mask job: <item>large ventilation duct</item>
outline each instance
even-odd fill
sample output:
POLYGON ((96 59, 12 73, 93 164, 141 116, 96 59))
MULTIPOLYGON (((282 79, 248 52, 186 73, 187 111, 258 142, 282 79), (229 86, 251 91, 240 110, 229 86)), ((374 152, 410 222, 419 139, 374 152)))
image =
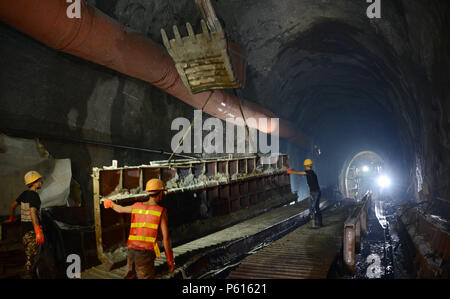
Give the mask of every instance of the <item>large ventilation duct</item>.
MULTIPOLYGON (((70 4, 64 0, 15 0, 13 1, 0 1, 0 20, 48 46, 56 50, 71 54, 112 69, 132 77, 148 82, 200 110, 210 96, 209 92, 192 95, 183 84, 178 74, 173 60, 162 46, 142 35, 120 24, 97 9, 81 1, 81 18, 68 18, 67 11, 70 4)), ((222 91, 216 91, 211 97, 203 112, 224 120, 241 116, 240 101, 245 118, 276 118, 272 112, 254 103, 240 99, 233 95, 222 91)), ((289 122, 279 119, 279 136, 288 139, 299 146, 308 150, 312 149, 312 142, 289 122)), ((256 125, 248 124, 252 127, 266 133, 276 132, 276 128, 270 128, 270 121, 267 126, 260 126, 258 121, 256 125)))

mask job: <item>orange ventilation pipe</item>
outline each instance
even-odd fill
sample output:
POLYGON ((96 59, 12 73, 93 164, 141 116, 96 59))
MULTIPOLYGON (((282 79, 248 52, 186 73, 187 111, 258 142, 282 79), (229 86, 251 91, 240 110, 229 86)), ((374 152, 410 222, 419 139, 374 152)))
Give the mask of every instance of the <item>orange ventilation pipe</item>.
MULTIPOLYGON (((163 46, 124 26, 95 8, 81 1, 81 18, 69 18, 67 14, 68 7, 72 4, 62 0, 14 0, 10 1, 0 1, 0 20, 46 45, 56 50, 71 54, 112 69, 132 77, 146 81, 196 108, 201 109, 211 93, 207 92, 191 95, 183 84, 177 72, 174 62, 163 46)), ((254 103, 240 99, 223 91, 215 91, 203 111, 213 116, 221 119, 241 117, 239 105, 240 100, 245 118, 276 118, 272 112, 254 103)), ((312 150, 312 142, 290 123, 280 119, 279 124, 279 136, 286 138, 303 148, 312 150)), ((252 127, 264 132, 269 133, 276 128, 264 128, 257 125, 252 127)))

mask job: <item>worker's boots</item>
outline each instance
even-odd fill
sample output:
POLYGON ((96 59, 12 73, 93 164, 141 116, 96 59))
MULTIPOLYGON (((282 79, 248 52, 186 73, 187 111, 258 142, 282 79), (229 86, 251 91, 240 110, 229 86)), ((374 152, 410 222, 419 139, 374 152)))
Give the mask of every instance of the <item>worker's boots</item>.
POLYGON ((316 215, 313 213, 310 214, 311 222, 311 228, 318 228, 317 225, 316 215))
POLYGON ((314 224, 318 227, 322 227, 323 225, 322 221, 322 217, 321 213, 318 213, 315 217, 316 224, 314 224))
POLYGON ((310 214, 311 220, 311 228, 319 228, 323 226, 322 223, 322 216, 320 214, 316 214, 312 213, 310 214))

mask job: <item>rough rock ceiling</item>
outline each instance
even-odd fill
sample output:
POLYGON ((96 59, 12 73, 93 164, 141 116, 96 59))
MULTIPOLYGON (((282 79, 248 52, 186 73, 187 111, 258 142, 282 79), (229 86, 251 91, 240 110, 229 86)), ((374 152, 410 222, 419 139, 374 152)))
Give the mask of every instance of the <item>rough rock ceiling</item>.
POLYGON ((437 61, 448 62, 448 37, 443 39, 448 23, 449 4, 442 1, 432 1, 426 4, 420 1, 382 1, 382 18, 370 20, 366 15, 367 1, 349 0, 332 1, 292 0, 274 1, 266 0, 244 1, 219 1, 217 6, 232 36, 247 50, 249 59, 249 80, 243 94, 248 98, 260 102, 281 117, 292 120, 297 126, 308 134, 312 126, 323 125, 316 123, 324 120, 323 115, 340 114, 340 121, 344 122, 355 115, 371 111, 374 122, 389 123, 393 134, 403 141, 403 147, 411 149, 428 133, 426 124, 435 116, 430 106, 439 106, 439 96, 432 91, 432 81, 445 74, 445 68, 436 68, 437 61))
MULTIPOLYGON (((393 101, 391 97, 409 97, 405 73, 412 70, 404 68, 402 64, 415 61, 429 74, 433 55, 433 29, 440 19, 421 18, 417 23, 417 17, 422 12, 439 13, 439 3, 426 10, 419 1, 382 1, 382 19, 371 20, 366 17, 367 2, 362 0, 341 0, 337 1, 323 0, 285 0, 281 1, 265 0, 213 0, 219 16, 224 22, 230 37, 238 41, 248 54, 248 83, 244 91, 245 97, 258 102, 273 110, 281 117, 298 119, 301 127, 310 121, 301 115, 310 100, 323 110, 346 97, 344 103, 361 101, 378 102, 391 112, 410 107, 399 101, 393 101), (335 102, 329 99, 330 93, 336 96, 335 102)), ((161 41, 160 28, 168 30, 175 24, 180 27, 188 21, 198 30, 200 17, 193 0, 162 1, 126 0, 91 0, 88 1, 126 25, 147 34, 154 40, 161 41)), ((308 109, 307 114, 312 115, 319 113, 308 109)), ((445 9, 439 14, 445 19, 445 9)))
POLYGON ((354 103, 379 101, 390 111, 395 103, 387 103, 387 96, 398 77, 397 63, 394 51, 404 52, 406 40, 400 37, 403 33, 404 24, 402 18, 397 18, 393 12, 399 11, 402 7, 395 7, 393 3, 401 3, 396 1, 383 6, 383 11, 390 12, 383 15, 383 21, 370 22, 365 13, 367 6, 365 1, 245 1, 246 5, 239 8, 240 1, 219 1, 218 5, 220 12, 232 11, 236 12, 231 20, 224 14, 225 22, 234 24, 231 31, 249 53, 249 81, 248 92, 268 107, 278 112, 280 116, 298 120, 299 127, 312 122, 306 115, 314 116, 328 109, 328 106, 345 105, 354 103), (315 106, 321 111, 314 110, 315 106))
MULTIPOLYGON (((450 113, 447 83, 450 61, 448 50, 450 45, 448 36, 450 8, 448 1, 433 0, 429 2, 405 0, 382 1, 382 19, 369 19, 366 14, 368 3, 364 0, 213 0, 219 16, 225 24, 227 33, 244 48, 248 54, 247 85, 242 91, 242 97, 259 103, 275 112, 279 117, 291 120, 302 130, 308 134, 318 134, 327 126, 323 123, 326 119, 341 120, 340 134, 346 134, 351 124, 347 121, 355 115, 365 115, 374 123, 385 123, 402 143, 402 148, 410 154, 432 151, 439 141, 449 145, 450 138, 447 134, 450 124, 445 116, 450 113), (429 145, 427 149, 423 149, 424 144, 429 145)), ((174 24, 183 30, 183 23, 190 22, 196 31, 200 31, 200 16, 192 0, 167 1, 163 0, 90 0, 89 2, 126 25, 146 34, 154 40, 161 42, 160 28, 165 28, 168 32, 174 24)))

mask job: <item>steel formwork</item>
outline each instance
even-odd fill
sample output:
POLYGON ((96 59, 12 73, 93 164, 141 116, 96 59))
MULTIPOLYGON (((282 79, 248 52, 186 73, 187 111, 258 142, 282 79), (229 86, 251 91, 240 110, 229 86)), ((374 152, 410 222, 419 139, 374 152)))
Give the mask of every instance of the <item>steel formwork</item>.
POLYGON ((245 212, 253 206, 263 203, 271 204, 270 200, 276 197, 282 199, 272 204, 276 205, 292 199, 289 175, 285 172, 289 164, 289 159, 287 155, 280 155, 278 160, 274 164, 263 165, 260 158, 256 156, 249 156, 238 158, 225 158, 194 160, 175 160, 168 165, 166 161, 155 161, 147 165, 134 166, 93 168, 94 210, 98 258, 103 262, 108 262, 105 253, 114 251, 124 246, 128 236, 130 223, 130 215, 116 213, 110 209, 105 209, 102 204, 103 199, 108 198, 121 205, 129 205, 137 201, 145 201, 147 195, 144 190, 145 182, 153 178, 163 179, 167 189, 162 205, 168 209, 169 217, 169 229, 174 230, 193 223, 209 220, 216 230, 231 223, 224 220, 227 216, 239 213, 239 217, 231 217, 235 221, 240 217, 246 217, 245 212))

